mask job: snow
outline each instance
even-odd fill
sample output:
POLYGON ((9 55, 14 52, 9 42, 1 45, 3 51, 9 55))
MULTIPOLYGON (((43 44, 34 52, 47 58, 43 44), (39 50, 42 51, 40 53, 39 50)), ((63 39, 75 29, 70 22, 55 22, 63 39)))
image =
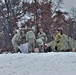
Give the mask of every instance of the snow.
MULTIPOLYGON (((66 12, 66 10, 62 9, 57 9, 56 11, 66 12)), ((66 21, 69 17, 69 15, 64 14, 66 21)), ((53 18, 56 14, 55 12, 51 17, 53 18)), ((68 13, 68 12, 67 11, 67 13, 68 13)), ((56 20, 56 19, 55 18, 55 20, 56 20)))
POLYGON ((20 53, 16 54, 17 53, 13 54, 9 53, 10 54, 1 54, 0 57, 0 74, 3 75, 76 75, 76 53, 72 52, 67 52, 69 53, 65 52, 61 52, 63 53, 59 52, 59 53, 52 52, 50 53, 35 53, 25 54, 21 53, 20 55, 20 53))

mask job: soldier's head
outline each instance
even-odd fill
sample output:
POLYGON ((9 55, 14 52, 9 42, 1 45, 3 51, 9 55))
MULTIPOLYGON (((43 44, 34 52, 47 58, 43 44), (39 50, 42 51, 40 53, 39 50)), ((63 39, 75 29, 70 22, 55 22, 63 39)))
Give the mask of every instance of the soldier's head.
POLYGON ((41 27, 39 30, 40 33, 43 33, 43 29, 41 27))
POLYGON ((21 29, 19 29, 19 34, 22 35, 23 35, 23 30, 21 29))
POLYGON ((32 30, 31 26, 30 28, 29 26, 28 31, 32 30))
POLYGON ((56 29, 55 30, 55 34, 56 34, 60 33, 60 29, 58 28, 56 29))

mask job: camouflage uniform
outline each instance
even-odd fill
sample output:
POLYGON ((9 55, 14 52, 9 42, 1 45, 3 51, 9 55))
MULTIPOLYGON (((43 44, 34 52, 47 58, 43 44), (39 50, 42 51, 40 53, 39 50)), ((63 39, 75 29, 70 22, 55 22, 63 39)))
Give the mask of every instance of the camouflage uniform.
POLYGON ((38 38, 40 38, 44 41, 47 42, 47 37, 45 33, 44 32, 42 33, 38 33, 38 38))
POLYGON ((42 39, 40 38, 36 40, 36 45, 39 49, 39 52, 44 52, 44 44, 42 39))
POLYGON ((63 34, 62 33, 62 37, 64 50, 65 51, 69 49, 70 49, 69 44, 69 39, 67 35, 63 34))
POLYGON ((74 40, 73 48, 75 48, 76 50, 76 40, 74 40))
POLYGON ((38 39, 41 39, 43 42, 43 44, 39 45, 38 44, 40 52, 44 52, 44 46, 46 41, 47 43, 47 37, 45 33, 44 32, 42 33, 38 33, 38 39))
MULTIPOLYGON (((74 40, 70 37, 66 36, 68 35, 62 34, 61 37, 62 45, 60 45, 60 50, 57 51, 67 51, 68 50, 69 52, 69 50, 74 48, 75 50, 76 48, 76 40, 74 40)), ((50 42, 49 41, 48 46, 51 46, 52 50, 55 51, 56 51, 55 49, 56 41, 54 40, 50 42)))
POLYGON ((21 36, 19 31, 18 33, 13 36, 12 41, 11 41, 14 48, 14 52, 17 53, 18 51, 18 47, 22 40, 22 34, 21 36))
POLYGON ((32 52, 34 52, 35 44, 35 38, 36 40, 34 32, 31 30, 27 32, 26 35, 26 40, 28 43, 28 49, 29 53, 32 52))
POLYGON ((62 37, 63 42, 64 46, 63 44, 64 48, 64 50, 70 49, 69 50, 71 49, 72 50, 74 48, 76 48, 76 40, 73 39, 73 38, 66 36, 68 35, 63 34, 62 37))
POLYGON ((63 44, 62 37, 60 33, 58 33, 57 35, 56 33, 54 40, 55 38, 55 44, 56 42, 55 46, 55 49, 58 51, 62 51, 63 49, 63 44))

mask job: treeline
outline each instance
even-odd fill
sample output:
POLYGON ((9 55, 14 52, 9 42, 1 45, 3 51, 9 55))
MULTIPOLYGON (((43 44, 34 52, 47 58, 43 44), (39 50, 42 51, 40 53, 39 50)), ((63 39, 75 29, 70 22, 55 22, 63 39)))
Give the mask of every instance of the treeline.
POLYGON ((41 0, 43 1, 35 0, 31 1, 25 0, 0 0, 0 40, 1 38, 0 43, 0 50, 6 51, 6 50, 10 51, 12 49, 11 40, 14 34, 13 35, 13 31, 17 28, 25 28, 31 26, 31 27, 35 27, 36 29, 36 35, 37 35, 39 27, 42 27, 43 28, 45 33, 46 33, 49 40, 50 41, 51 41, 51 37, 53 34, 54 29, 58 27, 62 28, 63 32, 64 33, 69 36, 75 39, 76 39, 76 21, 71 18, 70 17, 68 12, 60 10, 58 10, 61 4, 62 4, 62 0, 57 0, 56 4, 54 10, 51 8, 53 8, 53 4, 55 4, 52 0, 41 0))

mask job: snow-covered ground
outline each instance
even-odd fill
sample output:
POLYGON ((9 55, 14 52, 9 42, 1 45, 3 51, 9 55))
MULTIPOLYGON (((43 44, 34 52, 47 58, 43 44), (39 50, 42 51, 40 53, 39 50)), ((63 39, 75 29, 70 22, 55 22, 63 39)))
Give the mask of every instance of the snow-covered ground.
POLYGON ((23 54, 19 54, 21 53, 15 54, 1 54, 0 57, 0 75, 76 75, 76 53, 72 52, 67 52, 69 53, 65 52, 60 53, 62 52, 56 53, 52 52, 50 53, 39 53, 23 54))

